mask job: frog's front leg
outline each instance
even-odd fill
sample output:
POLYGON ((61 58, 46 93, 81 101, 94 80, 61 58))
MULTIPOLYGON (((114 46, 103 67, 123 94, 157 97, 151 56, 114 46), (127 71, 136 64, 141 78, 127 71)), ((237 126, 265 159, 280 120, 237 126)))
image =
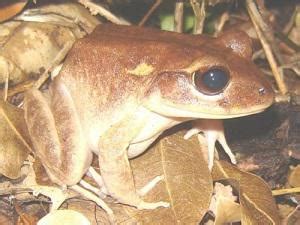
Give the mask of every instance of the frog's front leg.
POLYGON ((142 200, 135 187, 132 171, 128 159, 127 149, 130 143, 140 130, 140 129, 143 124, 139 117, 135 115, 125 119, 111 127, 100 139, 99 148, 99 165, 102 179, 109 194, 119 202, 125 204, 137 207, 139 209, 154 209, 160 207, 168 207, 170 203, 162 202, 145 202, 142 200))
POLYGON ((206 139, 208 147, 207 146, 208 156, 208 165, 209 169, 212 169, 214 156, 215 146, 216 141, 220 141, 219 142, 230 159, 233 164, 236 164, 236 160, 235 156, 232 152, 227 143, 224 133, 223 121, 221 120, 220 120, 199 119, 199 120, 192 121, 192 129, 188 131, 184 137, 186 139, 187 139, 196 134, 199 134, 199 131, 203 133, 206 139))

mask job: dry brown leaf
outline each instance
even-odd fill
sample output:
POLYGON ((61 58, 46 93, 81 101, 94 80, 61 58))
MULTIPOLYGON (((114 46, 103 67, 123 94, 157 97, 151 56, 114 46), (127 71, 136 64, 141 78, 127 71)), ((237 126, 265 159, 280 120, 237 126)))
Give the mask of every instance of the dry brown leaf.
POLYGON ((210 209, 215 215, 215 219, 214 224, 216 225, 220 225, 233 222, 237 222, 241 220, 241 218, 240 205, 235 201, 237 201, 237 197, 233 195, 232 190, 233 192, 232 187, 228 185, 226 186, 220 183, 216 182, 215 186, 214 187, 214 195, 211 202, 210 209))
POLYGON ((11 3, 11 1, 9 4, 9 1, 5 1, 1 4, 0 5, 0 22, 4 21, 14 16, 20 12, 24 8, 28 1, 26 0, 18 0, 20 1, 15 1, 11 3))
POLYGON ((167 137, 163 139, 143 155, 131 161, 131 163, 137 187, 140 188, 155 177, 163 174, 164 180, 159 183, 145 196, 145 200, 150 201, 166 201, 171 203, 170 208, 161 208, 153 210, 147 210, 139 211, 132 208, 124 206, 120 209, 113 208, 119 223, 126 224, 130 224, 136 222, 140 224, 198 224, 208 209, 212 194, 212 180, 208 166, 200 150, 199 144, 197 138, 192 138, 188 141, 183 139, 183 133, 179 133, 167 137))
POLYGON ((101 208, 98 207, 95 203, 91 201, 87 201, 80 199, 72 199, 67 202, 68 204, 68 208, 69 210, 73 210, 82 214, 90 221, 92 225, 97 225, 97 221, 98 223, 99 224, 109 224, 109 221, 107 217, 101 208), (102 218, 103 215, 106 218, 102 218))
POLYGON ((77 195, 69 189, 65 190, 58 186, 54 185, 38 185, 36 182, 36 174, 31 164, 28 169, 29 173, 28 171, 27 177, 23 180, 21 184, 14 186, 17 188, 29 189, 33 191, 34 195, 38 195, 41 194, 50 198, 51 200, 52 205, 52 209, 58 209, 65 200, 73 197, 77 195))
POLYGON ((289 204, 278 204, 279 209, 281 218, 283 218, 282 223, 282 225, 295 225, 300 224, 300 213, 298 209, 300 208, 299 204, 297 207, 296 205, 296 207, 289 204))
POLYGON ((290 186, 295 187, 300 187, 300 165, 297 165, 291 172, 288 178, 288 182, 290 186))
POLYGON ((0 173, 12 179, 19 177, 20 173, 20 169, 25 159, 27 158, 29 151, 31 151, 30 144, 30 138, 27 136, 28 134, 27 130, 23 116, 23 110, 22 110, 7 103, 0 99, 0 140, 1 138, 0 147, 0 162, 1 160, 0 169, 0 173))
MULTIPOLYGON (((0 71, 6 71, 9 75, 9 80, 11 85, 15 85, 25 81, 36 80, 46 69, 50 67, 52 62, 63 47, 66 42, 75 42, 75 37, 69 28, 51 24, 30 22, 26 23, 14 22, 8 22, 0 25, 1 33, 0 32, 2 44, 0 51, 0 71)), ((6 73, 0 73, 0 84, 5 82, 6 77, 6 73)))
POLYGON ((30 215, 20 211, 18 211, 19 216, 18 218, 17 225, 36 225, 36 224, 38 220, 38 218, 36 216, 30 215))
POLYGON ((14 94, 19 90, 28 89, 37 78, 46 70, 51 67, 55 58, 63 48, 71 43, 89 33, 100 23, 97 18, 90 15, 89 11, 77 3, 60 1, 59 3, 47 4, 41 7, 25 10, 22 14, 17 17, 17 21, 10 21, 0 24, 0 69, 2 72, 0 75, 0 84, 4 84, 8 72, 9 76, 10 86, 22 83, 25 87, 18 87, 14 94))
POLYGON ((26 200, 29 196, 26 194, 24 197, 23 194, 28 193, 32 193, 36 196, 40 194, 44 195, 51 199, 51 209, 56 209, 60 207, 61 205, 66 199, 73 198, 79 195, 68 189, 64 189, 58 186, 54 186, 39 185, 36 182, 36 178, 35 173, 31 164, 23 167, 22 169, 23 171, 25 167, 27 171, 28 170, 26 178, 20 183, 18 183, 14 184, 10 182, 6 182, 0 183, 0 194, 12 194, 18 199, 20 194, 22 200, 26 200))
POLYGON ((89 225, 91 224, 86 217, 82 214, 73 210, 56 210, 52 212, 41 218, 37 224, 38 225, 67 225, 71 224, 82 225, 89 225))
POLYGON ((250 173, 240 171, 232 165, 224 161, 216 161, 212 173, 214 180, 222 180, 226 179, 233 187, 239 191, 239 199, 241 207, 241 212, 242 224, 281 224, 278 210, 272 195, 271 191, 265 182, 259 177, 250 173))
POLYGON ((0 224, 3 225, 1 224, 5 225, 3 224, 8 225, 14 225, 13 218, 11 218, 11 217, 0 212, 0 224))
POLYGON ((26 10, 20 17, 26 21, 34 20, 34 16, 38 17, 40 22, 44 22, 61 24, 72 28, 73 33, 74 32, 76 37, 81 37, 87 33, 91 33, 94 29, 100 22, 97 17, 91 15, 88 9, 77 3, 73 1, 67 1, 62 0, 54 2, 50 2, 47 4, 41 5, 41 7, 26 10), (79 24, 79 27, 75 26, 79 24))

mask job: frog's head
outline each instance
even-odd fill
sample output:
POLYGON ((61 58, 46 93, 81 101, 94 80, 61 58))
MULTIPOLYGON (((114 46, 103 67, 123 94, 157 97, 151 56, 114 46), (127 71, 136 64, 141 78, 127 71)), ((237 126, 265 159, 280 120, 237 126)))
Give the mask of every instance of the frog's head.
POLYGON ((225 34, 218 38, 210 40, 202 47, 193 49, 194 54, 189 65, 180 69, 160 71, 153 82, 147 94, 147 107, 151 110, 162 115, 176 117, 223 119, 243 116, 261 112, 272 104, 274 96, 272 88, 260 71, 251 60, 252 51, 251 40, 247 35, 241 32, 225 34))

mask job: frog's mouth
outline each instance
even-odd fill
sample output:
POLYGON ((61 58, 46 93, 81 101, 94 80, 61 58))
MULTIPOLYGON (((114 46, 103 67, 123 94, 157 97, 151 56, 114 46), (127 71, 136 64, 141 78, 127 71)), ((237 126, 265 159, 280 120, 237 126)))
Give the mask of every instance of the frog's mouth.
POLYGON ((212 111, 210 112, 201 112, 193 110, 181 109, 179 109, 173 106, 165 105, 161 105, 158 107, 151 107, 150 105, 150 110, 159 114, 163 116, 172 117, 190 118, 197 119, 197 118, 202 119, 227 119, 241 117, 248 116, 254 114, 260 113, 270 106, 271 105, 262 105, 253 107, 251 108, 253 109, 242 112, 235 113, 235 112, 222 113, 221 111, 220 113, 212 111))

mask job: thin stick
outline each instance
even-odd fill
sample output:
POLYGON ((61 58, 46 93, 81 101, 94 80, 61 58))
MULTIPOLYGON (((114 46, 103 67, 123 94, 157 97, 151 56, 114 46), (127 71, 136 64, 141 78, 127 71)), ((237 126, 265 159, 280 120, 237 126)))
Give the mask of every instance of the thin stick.
POLYGON ((264 0, 256 0, 257 6, 258 11, 259 9, 259 13, 260 17, 255 17, 256 21, 268 43, 271 45, 272 51, 277 60, 278 60, 279 64, 281 64, 284 62, 281 55, 278 45, 273 32, 272 26, 270 26, 267 22, 268 13, 265 7, 264 0))
POLYGON ((192 33, 197 34, 202 34, 203 31, 205 18, 206 14, 205 10, 206 6, 206 2, 205 0, 201 0, 201 3, 198 2, 200 1, 194 0, 190 0, 191 5, 193 9, 195 15, 195 19, 194 32, 192 33))
POLYGON ((285 84, 282 78, 282 75, 279 70, 278 67, 277 63, 272 52, 272 50, 266 39, 263 34, 258 24, 257 20, 259 17, 261 21, 261 16, 259 13, 253 0, 246 0, 248 12, 253 23, 257 34, 260 40, 271 68, 280 91, 283 95, 287 93, 287 89, 285 84))
POLYGON ((300 187, 295 187, 297 188, 290 188, 286 189, 274 190, 272 191, 272 195, 275 196, 283 195, 288 194, 299 193, 300 191, 300 187))
POLYGON ((139 22, 138 26, 143 26, 145 23, 153 13, 158 7, 161 4, 162 0, 156 0, 154 4, 152 6, 144 16, 140 22, 139 22))
POLYGON ((109 11, 102 6, 98 4, 94 3, 89 0, 78 0, 78 2, 82 4, 84 6, 89 9, 92 15, 100 14, 100 15, 104 17, 109 21, 116 24, 125 25, 130 25, 130 23, 124 19, 123 18, 119 18, 109 11))
POLYGON ((216 30, 214 35, 216 35, 217 36, 222 30, 225 24, 229 19, 229 14, 226 10, 226 12, 224 12, 220 18, 219 23, 216 24, 215 29, 216 30))
POLYGON ((180 1, 178 1, 175 3, 174 18, 174 30, 177 32, 182 33, 183 31, 183 23, 184 7, 184 2, 180 1))
POLYGON ((295 8, 293 13, 289 20, 289 21, 285 26, 283 29, 283 33, 287 35, 288 35, 294 26, 295 22, 295 18, 297 14, 300 10, 300 5, 297 5, 295 8))

